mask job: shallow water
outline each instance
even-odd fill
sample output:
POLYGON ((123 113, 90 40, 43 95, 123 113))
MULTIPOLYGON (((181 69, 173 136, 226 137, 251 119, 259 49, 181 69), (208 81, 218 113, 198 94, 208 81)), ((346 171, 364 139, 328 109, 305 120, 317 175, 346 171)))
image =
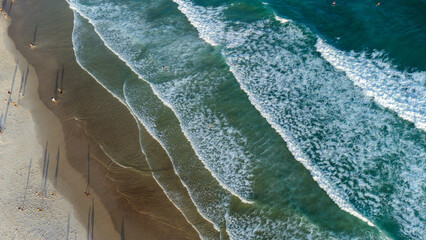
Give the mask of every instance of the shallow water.
POLYGON ((209 1, 172 0, 150 1, 100 1, 74 0, 69 3, 75 14, 73 40, 75 53, 80 64, 131 111, 134 116, 161 145, 168 156, 182 187, 173 192, 169 181, 151 165, 154 176, 169 198, 182 212, 203 238, 262 239, 299 238, 408 238, 419 239, 424 233, 425 214, 421 207, 424 202, 424 174, 426 113, 425 66, 422 50, 412 52, 411 47, 425 45, 422 16, 412 17, 409 10, 420 7, 424 2, 407 1, 402 8, 394 11, 389 7, 396 2, 386 2, 376 7, 374 2, 360 3, 339 2, 334 5, 295 1, 209 1), (191 218, 194 211, 183 207, 191 204, 203 218, 203 224, 191 218), (365 20, 375 16, 376 23, 365 30, 365 20), (396 21, 397 16, 400 24, 378 24, 396 21), (408 32, 401 20, 412 27, 408 32), (392 44, 400 41, 399 48, 392 44), (340 24, 331 26, 332 21, 340 24))

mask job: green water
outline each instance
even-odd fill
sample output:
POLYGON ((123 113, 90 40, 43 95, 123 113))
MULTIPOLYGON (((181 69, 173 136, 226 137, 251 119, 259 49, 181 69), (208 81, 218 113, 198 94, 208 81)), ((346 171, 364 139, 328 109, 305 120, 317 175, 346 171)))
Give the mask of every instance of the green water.
POLYGON ((156 168, 152 168, 154 175, 169 197, 204 238, 263 239, 338 239, 421 238, 425 217, 420 205, 424 200, 423 168, 426 151, 422 121, 425 117, 425 98, 424 49, 423 2, 408 1, 403 7, 392 10, 396 2, 386 2, 376 7, 374 2, 363 3, 337 2, 334 7, 328 2, 272 1, 192 1, 109 1, 82 1, 71 1, 71 6, 76 9, 73 42, 79 63, 107 89, 127 106, 139 121, 162 146, 184 188, 174 188, 173 180, 156 168), (402 90, 393 86, 410 83, 409 100, 414 103, 409 109, 402 104, 386 105, 380 97, 365 97, 365 85, 356 82, 363 78, 379 88, 366 89, 379 96, 383 93, 402 90), (386 79, 390 71, 393 75, 392 85, 384 85, 374 77, 386 79), (195 221, 193 208, 183 207, 192 205, 203 218, 203 222, 195 221), (361 64, 374 62, 364 67, 377 74, 370 77, 361 64), (362 66, 351 69, 351 64, 338 65, 347 61, 362 66), (404 117, 406 112, 413 112, 415 118, 404 117), (375 24, 367 24, 372 17, 375 24))

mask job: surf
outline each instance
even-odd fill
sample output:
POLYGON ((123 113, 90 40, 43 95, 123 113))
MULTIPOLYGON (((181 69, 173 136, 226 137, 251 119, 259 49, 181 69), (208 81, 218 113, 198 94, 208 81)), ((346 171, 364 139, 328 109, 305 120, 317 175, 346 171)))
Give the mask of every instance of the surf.
POLYGON ((371 97, 379 104, 397 113, 402 118, 413 123, 419 129, 426 131, 426 72, 416 72, 410 73, 397 71, 390 63, 384 61, 379 57, 384 54, 377 51, 372 54, 371 59, 367 57, 365 53, 346 52, 339 50, 328 44, 319 37, 316 45, 317 51, 321 53, 321 56, 325 59, 337 69, 344 71, 347 76, 353 81, 355 85, 363 89, 365 95, 371 97))
MULTIPOLYGON (((82 29, 82 23, 81 16, 76 12, 74 12, 74 19, 73 42, 76 59, 78 64, 89 74, 102 86, 115 98, 119 100, 124 106, 126 106, 130 113, 135 117, 135 121, 140 121, 148 131, 151 136, 159 142, 161 146, 165 149, 170 158, 174 157, 168 152, 164 142, 160 139, 158 137, 156 133, 152 131, 152 124, 141 118, 136 115, 133 109, 129 106, 128 102, 125 98, 124 88, 119 89, 115 89, 110 86, 105 85, 104 81, 102 81, 93 73, 86 68, 83 60, 80 55, 81 55, 80 49, 84 49, 83 43, 80 43, 81 39, 82 29)), ((164 191, 166 195, 175 207, 182 213, 185 218, 194 228, 199 234, 201 239, 208 239, 210 238, 208 233, 202 231, 202 228, 200 229, 199 223, 194 223, 187 217, 187 213, 183 210, 185 209, 181 204, 179 200, 181 197, 175 193, 171 195, 171 192, 163 182, 159 180, 158 176, 152 172, 153 177, 164 191)), ((208 217, 203 214, 203 212, 199 212, 206 220, 214 225, 218 232, 218 226, 208 217)), ((141 144, 141 150, 145 155, 144 149, 141 144)), ((182 182, 187 189, 189 187, 183 182, 182 182)), ((198 201, 192 200, 194 204, 198 201)), ((173 171, 177 172, 176 167, 173 171)), ((147 158, 148 164, 150 164, 150 162, 147 158)), ((114 161, 113 157, 110 159, 114 161)), ((109 154, 105 152, 107 155, 109 154)), ((121 166, 121 164, 117 163, 121 166)))
MULTIPOLYGON (((155 124, 157 118, 162 117, 146 113, 162 108, 159 99, 144 101, 147 104, 139 104, 132 95, 141 94, 145 95, 143 90, 139 88, 144 81, 139 82, 126 82, 122 89, 117 89, 119 93, 122 90, 125 98, 125 102, 141 123, 147 128, 151 135, 159 141, 167 152, 174 164, 176 172, 186 187, 194 203, 199 211, 206 219, 211 221, 218 228, 224 229, 229 236, 249 236, 239 227, 244 226, 246 228, 257 229, 262 226, 263 231, 273 231, 270 227, 264 223, 257 222, 255 217, 265 219, 271 219, 276 218, 266 211, 259 212, 257 216, 252 215, 248 218, 234 218, 236 213, 232 213, 228 212, 231 205, 242 204, 249 209, 247 215, 259 207, 248 203, 247 204, 234 200, 230 200, 231 195, 225 191, 220 191, 221 187, 210 184, 203 186, 196 186, 200 181, 196 179, 195 180, 188 180, 188 176, 196 173, 191 167, 195 163, 182 165, 178 163, 182 160, 176 152, 167 150, 172 146, 178 146, 169 140, 168 134, 162 128, 155 124), (210 204, 206 197, 216 201, 210 204), (219 192, 218 196, 215 192, 219 192)), ((321 231, 311 223, 302 217, 298 217, 295 213, 286 213, 285 221, 281 220, 280 226, 283 230, 282 234, 300 234, 301 228, 309 228, 314 236, 329 235, 321 231), (303 219, 303 224, 289 232, 285 231, 294 219, 303 219)), ((178 198, 170 198, 179 207, 178 198)), ((76 44, 75 48, 78 49, 78 39, 74 39, 76 44)), ((172 196, 163 185, 166 192, 169 196, 172 196)), ((81 51, 77 50, 76 55, 79 56, 81 51)), ((105 79, 95 78, 99 81, 105 81, 105 79)), ((104 85, 107 89, 112 86, 104 85)), ((200 233, 200 228, 195 225, 200 233)), ((196 171, 202 171, 202 168, 196 171)), ((79 62, 83 65, 82 60, 79 62)), ((204 233, 201 237, 205 237, 204 233)))
MULTIPOLYGON (((184 1, 178 1, 177 7, 196 28, 197 32, 179 18, 169 18, 167 24, 151 25, 133 15, 130 23, 124 16, 134 13, 125 7, 107 6, 114 12, 98 15, 104 10, 90 7, 83 11, 94 15, 87 16, 103 43, 134 72, 139 74, 141 82, 126 83, 120 91, 129 106, 168 152, 177 173, 202 214, 219 228, 225 227, 228 235, 237 237, 243 229, 237 227, 239 220, 246 226, 266 232, 268 228, 260 228, 255 214, 248 218, 238 217, 238 212, 228 212, 234 206, 240 204, 231 200, 240 194, 239 200, 256 201, 254 188, 264 175, 254 174, 269 157, 263 153, 273 153, 268 147, 284 147, 280 145, 265 146, 263 151, 253 152, 262 141, 253 140, 260 134, 247 135, 246 125, 250 119, 261 125, 255 113, 261 114, 266 125, 271 126, 282 138, 298 161, 305 165, 315 180, 341 208, 381 228, 378 199, 399 198, 413 191, 407 188, 396 189, 394 195, 382 196, 373 191, 383 186, 385 180, 393 180, 386 174, 399 175, 393 168, 386 172, 389 162, 387 155, 395 155, 402 173, 410 175, 414 183, 422 174, 421 169, 410 173, 409 169, 419 165, 412 156, 422 155, 421 146, 412 139, 422 139, 423 135, 388 112, 384 111, 363 95, 362 91, 354 87, 352 82, 326 62, 316 50, 315 45, 318 38, 292 21, 283 23, 275 14, 246 16, 249 21, 226 21, 227 16, 243 9, 256 10, 256 6, 246 7, 242 4, 200 7, 184 1), (215 206, 204 203, 208 194, 190 175, 204 170, 190 167, 191 163, 197 166, 200 159, 205 169, 205 177, 215 179, 214 189, 217 198, 226 197, 215 206), (224 104, 224 99, 236 101, 235 95, 241 96, 240 87, 249 100, 239 100, 245 107, 237 112, 251 112, 248 119, 232 116, 227 108, 236 108, 231 104, 224 104), (186 161, 176 147, 183 145, 173 139, 175 134, 190 141, 193 162, 186 161), (138 96, 145 92, 142 88, 143 82, 148 83, 157 100, 141 102, 138 96), (379 177, 368 176, 376 157, 382 157, 386 168, 380 168, 379 177), (167 125, 169 129, 163 129, 162 122, 167 117, 157 114, 162 110, 177 118, 177 126, 167 125), (395 139, 400 139, 398 131, 409 137, 401 145, 403 152, 399 152, 395 139), (219 66, 214 68, 200 68, 198 61, 210 66, 219 66), (212 46, 193 39, 200 37, 212 46), (155 57, 143 58, 151 52, 155 57), (385 140, 376 136, 389 135, 385 140), (237 89, 231 91, 234 81, 237 89), (144 26, 149 32, 137 26, 144 26), (161 106, 167 106, 167 111, 161 106)), ((265 222, 272 221, 274 213, 257 209, 258 204, 269 207, 275 203, 256 202, 243 210, 261 215, 265 222)), ((408 227, 417 223, 398 218, 398 212, 409 211, 402 206, 393 206, 387 217, 393 221, 400 221, 408 227)), ((172 15, 166 11, 160 16, 163 20, 172 15)), ((419 199, 419 195, 413 195, 413 204, 419 199)), ((284 226, 288 222, 275 219, 284 226)), ((405 198, 401 198, 406 205, 409 201, 405 198)))
MULTIPOLYGON (((237 22, 226 22, 225 7, 206 7, 196 6, 189 1, 174 0, 178 5, 178 9, 186 15, 189 21, 199 32, 199 37, 203 38, 206 32, 210 33, 207 43, 214 41, 215 46, 222 46, 223 55, 231 70, 252 103, 287 143, 289 148, 298 160, 305 165, 318 183, 341 208, 368 223, 382 229, 379 218, 378 200, 391 197, 406 202, 407 206, 420 201, 422 195, 408 188, 398 188, 394 196, 385 196, 367 189, 375 189, 385 182, 375 176, 374 180, 364 173, 370 169, 374 156, 386 156, 388 151, 381 147, 387 144, 376 138, 371 134, 382 131, 390 132, 392 139, 399 139, 401 130, 404 134, 416 136, 403 143, 406 153, 397 153, 399 146, 395 140, 391 141, 392 148, 389 152, 403 157, 400 162, 404 174, 409 174, 413 179, 412 184, 419 182, 423 173, 415 156, 425 156, 421 142, 415 142, 416 138, 424 139, 424 134, 386 112, 381 112, 379 107, 372 103, 343 75, 329 66, 316 52, 315 45, 318 37, 294 24, 286 22, 285 26, 274 23, 271 19, 255 21, 251 23, 237 22), (346 168, 357 168, 362 178, 350 180, 349 184, 343 183, 341 179, 350 179, 351 174, 347 172, 346 168), (357 118, 362 116, 367 123, 357 126, 357 118), (329 86, 311 80, 325 78, 329 86), (361 155, 355 153, 356 148, 367 152, 361 155), (205 30, 213 28, 226 30, 221 32, 205 30), (355 139, 361 134, 365 134, 361 142, 355 139), (377 148, 368 146, 372 143, 379 144, 377 148), (330 91, 331 96, 317 90, 330 91), (306 90, 312 95, 306 100, 306 90), (358 193, 353 189, 358 181, 358 193), (413 198, 404 197, 409 191, 413 198), (332 121, 324 126, 324 121, 332 121), (351 157, 360 162, 351 161, 351 157)), ((394 205, 391 212, 387 217, 402 224, 402 234, 421 236, 422 217, 416 217, 413 211, 401 205, 394 205), (412 216, 411 220, 404 219, 405 214, 412 216)), ((394 172, 401 170, 395 169, 389 171, 394 172)))
MULTIPOLYGON (((215 116, 215 113, 207 108, 199 115, 192 115, 189 119, 187 116, 187 111, 181 111, 186 106, 179 102, 174 102, 172 90, 174 86, 162 86, 165 84, 156 84, 151 81, 147 81, 151 86, 154 92, 164 105, 170 108, 178 118, 181 123, 181 127, 182 131, 191 143, 197 155, 203 162, 214 178, 216 178, 223 188, 239 198, 242 201, 246 203, 253 203, 250 199, 252 194, 250 184, 250 163, 246 161, 254 156, 245 156, 246 152, 239 144, 235 142, 235 138, 242 138, 236 129, 228 128, 206 128, 199 125, 200 121, 207 124, 228 125, 227 120, 220 116, 215 116), (235 162, 235 164, 226 166, 216 161, 216 159, 223 161, 223 156, 227 156, 228 164, 235 162), (203 138, 196 138, 195 132, 199 132, 203 131, 203 138), (216 144, 211 144, 212 142, 219 143, 223 142, 228 144, 220 146, 216 144), (234 151, 230 154, 238 157, 232 159, 228 150, 234 151), (245 161, 245 165, 234 161, 233 159, 240 161, 245 161), (219 133, 211 134, 215 131, 222 131, 219 133), (175 108, 181 107, 179 111, 175 108), (193 118, 198 116, 198 120, 193 118), (245 168, 240 171, 240 167, 245 168), (226 145, 233 146, 228 148, 226 145), (234 137, 234 134, 240 136, 234 137), (215 153, 221 153, 219 156, 215 153), (219 136, 222 140, 217 139, 219 136), (231 169, 232 173, 228 173, 231 169)), ((93 19, 89 17, 77 6, 77 2, 72 2, 71 8, 79 13, 95 26, 95 30, 106 46, 122 60, 136 73, 145 81, 146 77, 140 75, 141 69, 136 68, 142 68, 132 58, 132 53, 120 49, 120 54, 115 48, 111 46, 111 42, 106 40, 104 35, 100 33, 97 29, 93 19)), ((199 100, 193 103, 198 104, 199 100)), ((184 104, 193 104, 189 102, 184 104)), ((183 79, 182 83, 187 80, 183 79)))

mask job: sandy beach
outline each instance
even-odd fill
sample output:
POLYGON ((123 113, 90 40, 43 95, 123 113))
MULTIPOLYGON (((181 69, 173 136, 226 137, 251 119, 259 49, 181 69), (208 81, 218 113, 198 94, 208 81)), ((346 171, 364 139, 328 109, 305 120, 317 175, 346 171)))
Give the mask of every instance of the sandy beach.
MULTIPOLYGON (((0 226, 0 231, 6 239, 59 239, 64 238, 79 239, 92 234, 103 239, 118 239, 119 235, 108 212, 97 194, 92 191, 89 196, 85 196, 83 192, 87 185, 87 178, 71 167, 67 158, 65 139, 60 121, 44 104, 40 99, 38 93, 39 82, 34 67, 28 64, 26 60, 16 49, 14 44, 8 36, 7 29, 10 24, 10 19, 2 18, 0 43, 2 64, 0 72, 2 93, 1 97, 5 100, 2 107, 3 115, 2 122, 3 132, 0 137, 1 144, 0 159, 3 165, 1 182, 0 199, 6 211, 2 211, 0 219, 4 220, 0 226), (96 224, 103 227, 98 229, 84 224, 93 220, 96 224), (77 214, 85 212, 85 220, 77 214), (87 217, 88 212, 93 213, 94 217, 87 217), (91 209, 94 204, 96 211, 91 209)), ((88 192, 92 189, 89 185, 88 192)))
MULTIPOLYGON (((60 178, 56 189, 50 180, 44 183, 43 172, 40 163, 44 156, 44 147, 39 142, 44 141, 52 141, 47 150, 50 160, 48 175, 54 175, 57 161, 56 157, 57 149, 64 146, 64 138, 58 121, 39 100, 36 89, 38 83, 32 66, 29 67, 29 74, 25 88, 25 93, 23 97, 27 64, 24 58, 18 55, 14 46, 7 34, 8 20, 3 17, 0 20, 0 79, 1 98, 7 100, 2 102, 2 122, 3 132, 0 136, 0 161, 2 166, 0 176, 0 200, 2 205, 0 231, 3 239, 54 239, 67 238, 72 239, 85 234, 86 230, 79 222, 74 214, 73 206, 60 192, 64 186, 60 178), (44 115, 45 120, 51 123, 51 132, 57 132, 59 136, 46 135, 38 136, 36 129, 38 125, 34 120, 31 111, 36 111, 44 115), (44 190, 45 194, 41 195, 44 190)), ((60 156, 59 161, 60 167, 66 167, 64 163, 64 156, 60 156)))
MULTIPOLYGON (((128 150, 140 149, 137 125, 128 110, 110 96, 75 63, 70 36, 72 24, 72 15, 65 2, 58 3, 58 9, 66 14, 62 16, 54 15, 49 17, 36 10, 51 2, 46 1, 34 8, 28 8, 30 1, 15 2, 11 17, 1 19, 1 50, 0 83, 2 100, 6 99, 1 110, 6 118, 6 122, 2 121, 3 132, 0 136, 0 160, 3 164, 0 187, 0 199, 7 210, 1 213, 0 219, 8 219, 0 224, 0 232, 8 239, 66 239, 83 239, 92 234, 98 239, 119 239, 124 236, 130 239, 178 239, 196 239, 199 235, 168 199, 152 177, 151 172, 141 152, 136 155, 128 150), (105 132, 105 125, 99 124, 100 112, 107 116, 111 110, 123 112, 115 122, 129 122, 108 135, 95 139, 95 133, 105 132), (102 149, 118 145, 120 136, 111 137, 117 132, 134 141, 128 141, 119 155, 107 156, 102 149), (64 95, 58 94, 54 88, 55 77, 65 67, 64 95), (30 48, 29 42, 33 35, 34 28, 25 24, 36 20, 41 24, 37 37, 36 48, 30 48), (119 165, 112 161, 111 156, 116 160, 127 159, 134 163, 127 166, 119 165), (94 108, 85 106, 84 98, 92 99, 94 108), (90 85, 91 92, 81 92, 81 85, 90 85), (53 21, 58 21, 47 29, 42 28, 53 21), (54 32, 64 27, 70 31, 54 32), (51 96, 56 96, 56 102, 51 101, 51 96), (86 191, 91 192, 89 196, 84 195, 86 191), (14 79, 15 66, 17 66, 16 75, 14 79), (15 78, 13 90, 10 88, 15 78), (8 96, 12 99, 8 105, 8 96), (63 40, 55 43, 58 38, 63 40), (24 79, 21 87, 22 74, 24 79), (88 174, 90 170, 90 184, 88 174)), ((155 145, 154 140, 146 139, 155 145)))
POLYGON ((327 1, 255 0, 222 1, 173 0, 2 0, 0 7, 0 201, 0 240, 27 239, 107 240, 286 239, 423 239, 426 234, 426 213, 422 207, 425 198, 426 120, 426 34, 423 1, 327 1))

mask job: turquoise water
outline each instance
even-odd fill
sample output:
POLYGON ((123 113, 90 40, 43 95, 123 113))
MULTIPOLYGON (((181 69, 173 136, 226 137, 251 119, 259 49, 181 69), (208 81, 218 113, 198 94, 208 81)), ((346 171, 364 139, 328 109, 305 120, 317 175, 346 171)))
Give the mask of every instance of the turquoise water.
POLYGON ((191 222, 190 213, 183 210, 182 192, 177 191, 153 169, 153 174, 168 196, 204 239, 230 238, 235 239, 381 239, 422 239, 425 227, 425 190, 424 177, 426 150, 425 32, 424 21, 424 1, 386 1, 377 6, 373 1, 361 2, 337 1, 334 8, 331 2, 303 1, 192 1, 188 0, 116 1, 69 0, 75 15, 73 42, 78 62, 101 84, 128 107, 135 117, 162 146, 168 154, 176 172, 199 213, 215 226, 216 232, 203 227, 203 223, 191 222))

